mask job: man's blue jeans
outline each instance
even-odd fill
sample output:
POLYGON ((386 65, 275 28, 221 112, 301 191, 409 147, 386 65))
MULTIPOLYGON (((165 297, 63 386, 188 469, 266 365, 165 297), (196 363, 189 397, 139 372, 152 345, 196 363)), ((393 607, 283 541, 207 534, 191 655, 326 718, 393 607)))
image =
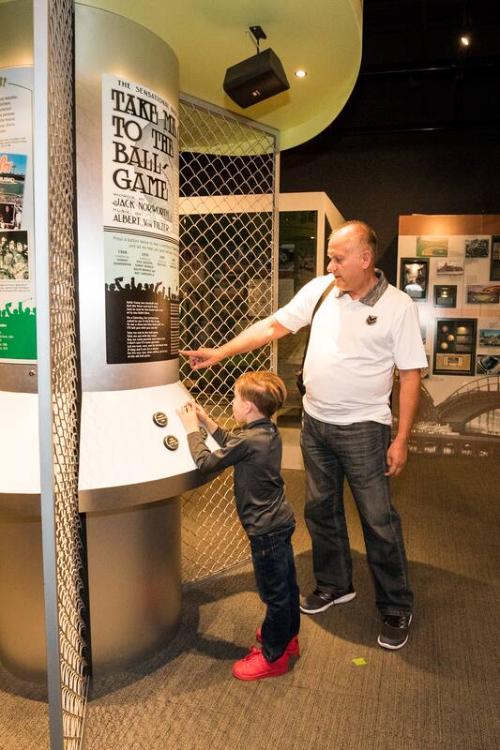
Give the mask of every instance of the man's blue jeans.
POLYGON ((391 502, 389 478, 385 476, 387 450, 390 440, 390 427, 373 421, 342 425, 335 425, 322 422, 304 413, 301 441, 307 480, 305 519, 312 541, 314 574, 319 588, 328 593, 348 591, 352 583, 352 562, 344 509, 343 493, 344 477, 348 480, 361 520, 368 561, 374 582, 377 606, 382 614, 401 614, 411 612, 413 596, 408 584, 407 563, 399 515, 391 502))
POLYGON ((261 599, 267 606, 266 615, 262 625, 262 648, 264 657, 271 663, 283 654, 290 639, 298 634, 300 626, 299 589, 296 580, 296 573, 291 539, 295 526, 277 530, 277 531, 250 537, 251 553, 258 592, 261 599))

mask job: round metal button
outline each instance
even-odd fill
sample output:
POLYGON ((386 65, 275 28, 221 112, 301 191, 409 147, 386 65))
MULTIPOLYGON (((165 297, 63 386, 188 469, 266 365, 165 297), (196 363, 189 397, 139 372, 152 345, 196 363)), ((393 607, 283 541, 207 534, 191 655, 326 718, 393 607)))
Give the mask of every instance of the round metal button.
POLYGON ((166 427, 168 423, 168 418, 166 414, 162 412, 157 412, 153 414, 153 423, 159 427, 166 427))
POLYGON ((173 435, 169 435, 164 438, 163 442, 165 446, 168 450, 174 451, 178 449, 179 443, 178 439, 174 436, 173 435))

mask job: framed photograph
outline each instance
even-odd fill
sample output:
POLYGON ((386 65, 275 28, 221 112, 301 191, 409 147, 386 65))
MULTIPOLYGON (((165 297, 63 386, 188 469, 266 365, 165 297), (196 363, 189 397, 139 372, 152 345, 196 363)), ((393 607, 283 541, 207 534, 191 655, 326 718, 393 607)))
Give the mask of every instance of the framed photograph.
POLYGON ((0 230, 0 280, 24 281, 25 282, 29 281, 30 277, 29 251, 28 244, 28 232, 24 230, 22 231, 8 231, 0 230))
POLYGON ((488 376, 493 375, 500 373, 500 355, 477 355, 476 370, 477 375, 484 375, 488 376))
POLYGON ((400 268, 400 288, 404 291, 411 297, 416 300, 427 298, 427 292, 429 273, 429 260, 421 258, 402 258, 400 268))
POLYGON ((465 240, 465 258, 483 258, 488 257, 489 253, 489 238, 476 238, 474 239, 469 239, 465 240))
POLYGON ((482 285, 467 285, 467 296, 466 300, 467 304, 497 304, 500 300, 500 284, 496 285, 480 284, 482 285))
POLYGON ((17 230, 21 229, 22 223, 23 200, 27 165, 27 156, 22 154, 18 154, 0 151, 0 229, 6 229, 17 230))
POLYGON ((422 236, 418 236, 416 243, 416 255, 419 257, 444 257, 448 256, 448 237, 422 236))
POLYGON ((479 329, 479 342, 480 346, 489 347, 500 347, 500 329, 479 329))
POLYGON ((500 235, 493 235, 492 238, 491 256, 490 265, 490 280, 495 281, 500 281, 500 235))
POLYGON ((464 275, 464 267, 462 258, 450 258, 444 261, 438 261, 436 269, 437 276, 464 275))
POLYGON ((436 333, 435 337, 433 373, 451 375, 474 375, 476 368, 476 341, 477 319, 441 319, 436 321, 436 333))
POLYGON ((434 306, 439 307, 452 308, 456 307, 457 291, 457 285, 434 285, 434 306))

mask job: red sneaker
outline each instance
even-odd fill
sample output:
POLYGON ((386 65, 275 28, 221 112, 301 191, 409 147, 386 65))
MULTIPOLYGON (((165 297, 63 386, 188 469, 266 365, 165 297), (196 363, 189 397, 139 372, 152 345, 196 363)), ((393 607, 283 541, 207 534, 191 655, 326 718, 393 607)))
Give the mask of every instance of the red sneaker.
POLYGON ((261 650, 253 646, 248 655, 233 664, 232 671, 233 676, 241 680, 248 681, 283 675, 288 671, 288 654, 286 652, 274 662, 268 662, 263 655, 261 650))
MULTIPOLYGON (((288 656, 296 657, 300 657, 300 648, 298 638, 297 636, 294 636, 289 642, 286 649, 288 656)), ((262 643, 262 629, 260 626, 256 631, 256 640, 260 643, 262 643)))

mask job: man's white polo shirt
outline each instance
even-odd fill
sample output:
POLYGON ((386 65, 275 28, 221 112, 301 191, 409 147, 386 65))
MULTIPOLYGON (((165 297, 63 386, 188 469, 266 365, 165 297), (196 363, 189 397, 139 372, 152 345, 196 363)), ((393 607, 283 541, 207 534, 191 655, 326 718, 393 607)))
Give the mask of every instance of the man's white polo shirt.
MULTIPOLYGON (((402 370, 423 368, 428 365, 421 337, 416 304, 407 294, 389 284, 382 273, 377 270, 378 283, 363 300, 352 300, 350 295, 335 288, 330 292, 314 316, 304 369, 304 382, 307 390, 303 402, 304 410, 315 419, 334 424, 348 424, 364 421, 373 421, 391 425, 389 399, 392 388, 394 365, 402 370)), ((310 323, 314 307, 322 293, 334 278, 331 274, 314 279, 303 287, 287 305, 277 311, 274 317, 282 325, 294 333, 310 323)))

